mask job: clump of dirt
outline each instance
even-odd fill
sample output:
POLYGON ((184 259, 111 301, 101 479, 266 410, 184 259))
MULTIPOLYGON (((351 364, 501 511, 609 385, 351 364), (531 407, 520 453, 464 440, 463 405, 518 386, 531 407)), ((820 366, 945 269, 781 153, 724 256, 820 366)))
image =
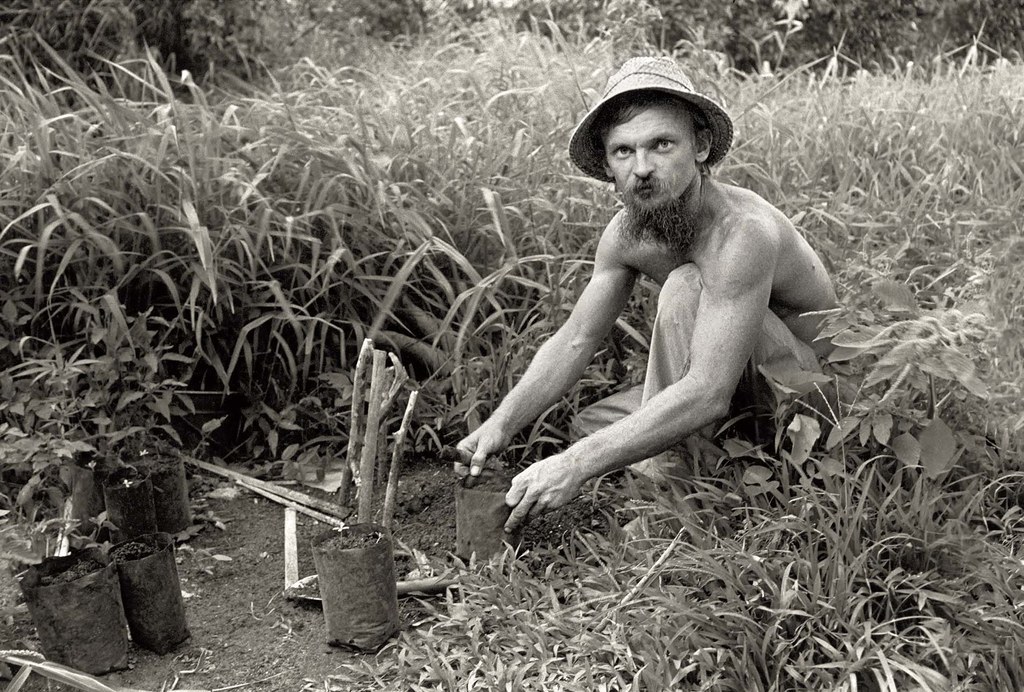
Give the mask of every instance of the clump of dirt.
POLYGON ((70 583, 89 574, 104 568, 105 566, 102 562, 90 556, 82 556, 63 570, 55 574, 51 574, 42 576, 39 582, 41 586, 50 586, 58 584, 70 583))

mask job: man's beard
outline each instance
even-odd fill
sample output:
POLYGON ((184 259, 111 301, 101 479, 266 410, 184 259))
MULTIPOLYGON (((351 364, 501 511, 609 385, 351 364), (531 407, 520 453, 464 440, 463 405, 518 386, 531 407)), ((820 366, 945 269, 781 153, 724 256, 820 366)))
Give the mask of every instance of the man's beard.
POLYGON ((691 248, 699 231, 693 223, 692 215, 686 211, 684 202, 678 197, 657 205, 644 204, 644 200, 657 195, 659 184, 656 180, 623 192, 622 196, 626 209, 626 220, 624 231, 626 239, 636 243, 659 243, 679 253, 687 253, 691 248))

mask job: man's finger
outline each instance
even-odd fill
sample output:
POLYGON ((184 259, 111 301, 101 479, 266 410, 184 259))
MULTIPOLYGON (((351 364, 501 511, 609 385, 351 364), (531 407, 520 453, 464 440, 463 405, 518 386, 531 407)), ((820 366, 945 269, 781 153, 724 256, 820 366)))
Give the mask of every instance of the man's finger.
POLYGON ((534 501, 531 497, 523 497, 514 508, 509 518, 504 525, 504 529, 507 533, 511 533, 517 530, 529 514, 534 501))
POLYGON ((523 500, 529 485, 522 479, 522 473, 514 477, 511 482, 511 486, 506 494, 505 500, 505 504, 509 506, 515 507, 523 500))
POLYGON ((487 455, 483 449, 478 448, 472 456, 470 468, 470 476, 479 476, 486 465, 487 455))

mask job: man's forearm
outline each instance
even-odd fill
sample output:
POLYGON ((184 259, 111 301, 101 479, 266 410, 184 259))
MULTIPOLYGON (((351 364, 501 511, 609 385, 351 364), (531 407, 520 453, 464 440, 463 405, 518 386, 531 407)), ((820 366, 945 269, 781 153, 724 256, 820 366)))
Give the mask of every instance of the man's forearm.
POLYGON ((570 389, 579 379, 596 352, 596 345, 574 339, 564 329, 554 334, 538 351, 521 380, 514 386, 491 416, 491 420, 499 424, 510 437, 538 417, 570 389))
POLYGON ((624 467, 659 454, 682 442, 685 438, 725 415, 728 409, 729 394, 684 378, 648 401, 641 408, 616 422, 576 442, 566 452, 582 465, 585 477, 589 479, 624 467))

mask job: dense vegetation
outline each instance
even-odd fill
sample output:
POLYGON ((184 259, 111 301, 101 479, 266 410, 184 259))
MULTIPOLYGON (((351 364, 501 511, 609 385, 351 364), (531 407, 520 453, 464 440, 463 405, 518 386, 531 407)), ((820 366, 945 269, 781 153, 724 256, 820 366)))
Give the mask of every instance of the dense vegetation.
MULTIPOLYGON (((586 276, 597 233, 613 212, 614 194, 572 170, 564 151, 569 131, 620 59, 631 51, 653 51, 642 17, 601 38, 565 36, 550 24, 526 32, 493 18, 394 46, 351 34, 343 46, 314 42, 309 57, 276 71, 267 85, 242 92, 202 85, 190 75, 168 76, 157 57, 122 59, 95 76, 65 52, 0 56, 0 445, 0 511, 30 522, 50 518, 63 500, 58 466, 84 451, 117 456, 155 434, 174 440, 198 390, 231 391, 241 398, 248 459, 284 463, 283 473, 322 468, 344 451, 351 368, 363 336, 399 352, 422 390, 414 442, 425 453, 453 440, 486 415, 569 309, 586 276)), ((720 93, 737 121, 737 145, 715 175, 757 191, 792 217, 829 261, 844 305, 828 322, 839 348, 834 366, 850 392, 840 410, 811 412, 802 397, 816 382, 778 382, 778 440, 757 450, 725 431, 714 456, 675 497, 645 502, 626 493, 619 522, 639 514, 644 538, 630 543, 581 535, 560 551, 509 557, 483 568, 459 602, 441 604, 431 621, 335 682, 402 689, 471 688, 769 690, 1014 690, 1024 688, 1024 560, 1021 337, 1024 175, 1022 68, 974 45, 926 66, 857 72, 838 55, 809 68, 752 77, 734 71, 715 54, 686 48, 684 57, 703 85, 720 93)), ((564 440, 566 421, 580 406, 639 377, 648 333, 643 286, 581 386, 515 441, 522 463, 564 440)))

